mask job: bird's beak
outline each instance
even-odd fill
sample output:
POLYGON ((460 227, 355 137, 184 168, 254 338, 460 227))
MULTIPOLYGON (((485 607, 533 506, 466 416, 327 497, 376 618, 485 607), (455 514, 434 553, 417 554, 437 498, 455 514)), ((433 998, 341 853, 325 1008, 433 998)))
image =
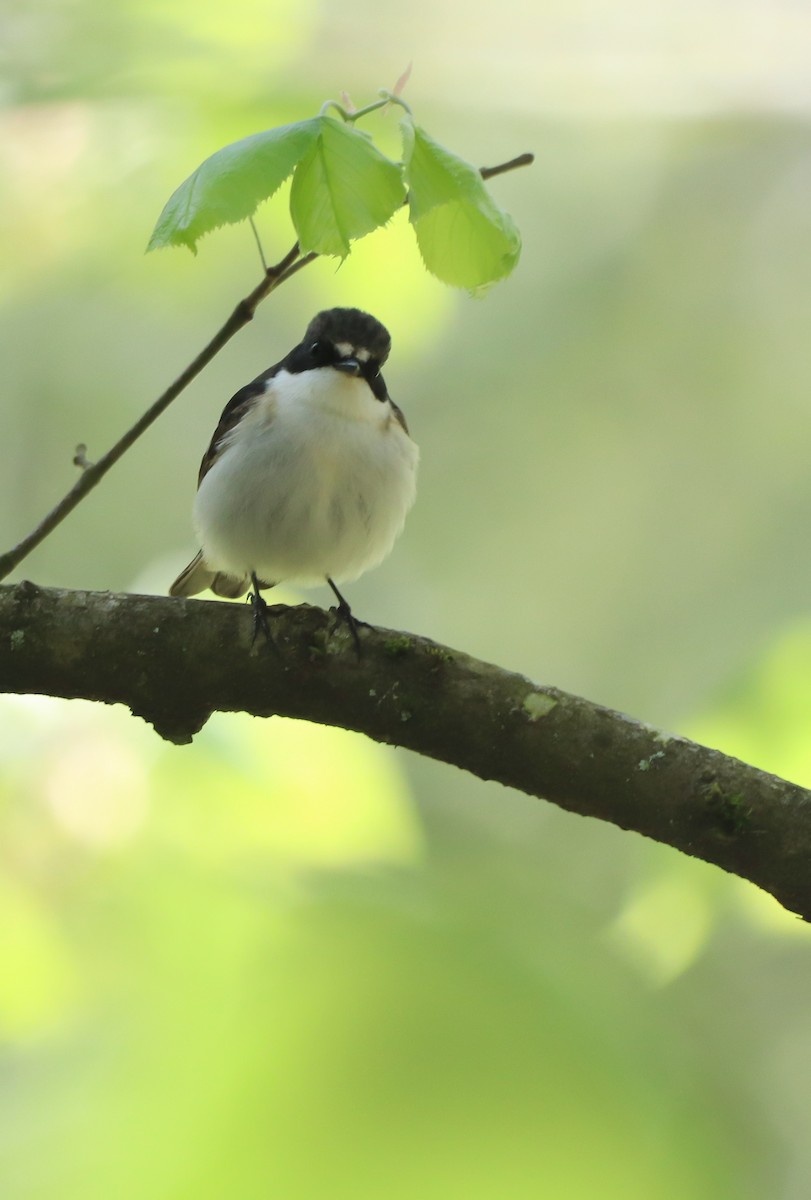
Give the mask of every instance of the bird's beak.
POLYGON ((341 359, 333 364, 335 369, 346 373, 350 375, 358 375, 361 369, 359 359, 350 356, 341 359))

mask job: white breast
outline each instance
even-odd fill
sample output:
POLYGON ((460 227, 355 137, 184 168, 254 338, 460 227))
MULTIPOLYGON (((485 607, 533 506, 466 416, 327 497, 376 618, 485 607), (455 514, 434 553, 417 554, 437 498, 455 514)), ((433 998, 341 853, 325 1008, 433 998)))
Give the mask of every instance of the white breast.
POLYGON ((283 370, 269 382, 266 393, 229 436, 224 450, 201 482, 194 508, 194 521, 206 561, 212 568, 241 576, 254 572, 266 582, 322 583, 327 575, 337 583, 354 579, 388 555, 415 497, 418 449, 394 417, 388 401, 379 401, 362 378, 347 375, 328 367, 292 375, 283 370))

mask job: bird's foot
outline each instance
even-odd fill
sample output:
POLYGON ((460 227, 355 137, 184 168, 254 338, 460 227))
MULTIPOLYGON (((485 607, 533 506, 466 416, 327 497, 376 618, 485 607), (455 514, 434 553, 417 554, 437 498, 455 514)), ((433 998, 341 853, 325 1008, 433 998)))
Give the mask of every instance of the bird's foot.
POLYGON ((261 595, 259 581, 254 573, 251 577, 253 591, 249 592, 247 598, 253 608, 253 632, 251 645, 254 646, 259 635, 261 633, 268 644, 275 650, 277 649, 274 639, 272 635, 268 618, 268 605, 261 595))
POLYGON ((338 604, 334 606, 333 611, 346 622, 353 640, 357 656, 361 658, 361 645, 358 630, 358 623, 352 613, 351 608, 334 583, 328 576, 327 582, 338 600, 338 604))

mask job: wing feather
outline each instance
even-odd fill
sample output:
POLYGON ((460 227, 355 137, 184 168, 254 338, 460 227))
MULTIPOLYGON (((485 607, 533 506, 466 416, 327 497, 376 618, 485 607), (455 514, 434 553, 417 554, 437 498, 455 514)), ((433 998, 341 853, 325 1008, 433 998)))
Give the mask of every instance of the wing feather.
POLYGON ((217 460, 224 441, 228 433, 238 424, 260 396, 266 391, 268 381, 276 375, 285 363, 284 359, 264 372, 254 380, 237 391, 228 402, 223 411, 208 448, 202 459, 198 476, 198 488, 205 476, 217 460))

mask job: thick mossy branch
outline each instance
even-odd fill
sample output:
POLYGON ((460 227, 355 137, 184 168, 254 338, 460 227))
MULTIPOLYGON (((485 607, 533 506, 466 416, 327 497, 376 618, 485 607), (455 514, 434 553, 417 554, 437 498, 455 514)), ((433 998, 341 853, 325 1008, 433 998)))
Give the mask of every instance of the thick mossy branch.
POLYGON ((276 650, 261 640, 252 646, 253 617, 247 605, 46 589, 23 583, 0 589, 0 690, 125 704, 172 742, 188 743, 214 711, 242 711, 258 716, 283 715, 358 730, 381 742, 400 745, 550 801, 581 815, 595 816, 670 845, 749 880, 773 894, 787 908, 811 920, 811 793, 715 751, 660 731, 589 702, 412 635, 361 626, 362 655, 358 658, 349 631, 335 615, 310 606, 270 608, 276 650))

